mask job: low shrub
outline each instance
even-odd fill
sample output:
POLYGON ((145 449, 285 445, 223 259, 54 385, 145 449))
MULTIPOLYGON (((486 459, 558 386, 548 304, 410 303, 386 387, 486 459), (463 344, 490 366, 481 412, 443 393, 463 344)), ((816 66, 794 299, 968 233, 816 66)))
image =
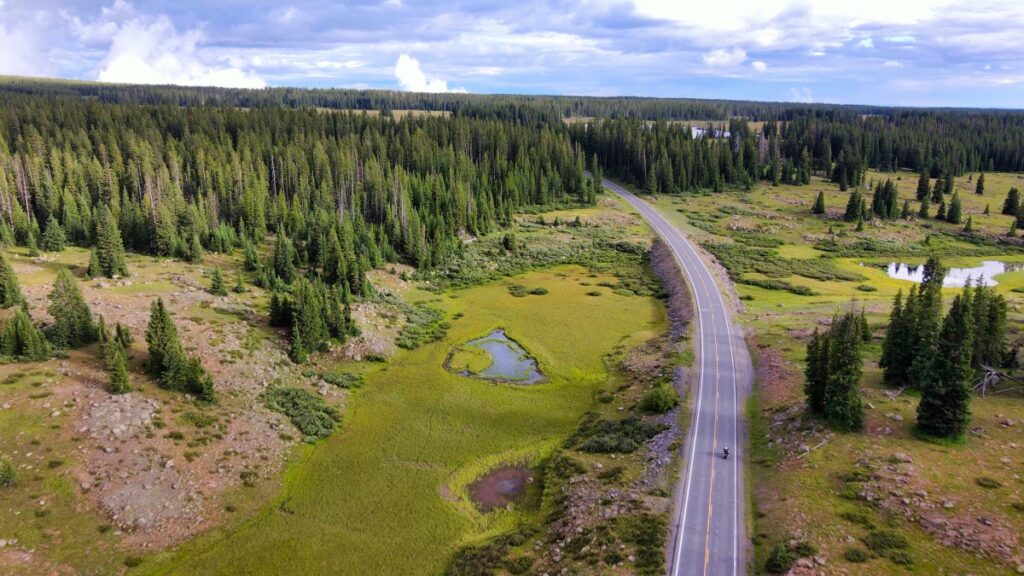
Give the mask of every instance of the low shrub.
POLYGON ((4 458, 0 460, 0 487, 6 487, 13 486, 16 481, 16 470, 13 464, 9 459, 4 458))
POLYGON ((581 452, 600 453, 632 453, 646 442, 669 427, 665 424, 648 422, 636 417, 628 417, 620 420, 607 420, 595 422, 591 425, 583 425, 573 436, 574 444, 581 452))
POLYGON ((905 550, 894 550, 889 553, 888 557, 894 564, 907 566, 913 565, 914 561, 913 556, 905 550))
POLYGON ((641 400, 640 405, 641 410, 648 413, 655 414, 662 414, 676 407, 679 403, 679 397, 675 388, 668 384, 663 383, 656 386, 647 392, 641 400))
POLYGON ((862 284, 857 286, 857 290, 864 292, 876 292, 878 289, 875 287, 870 285, 864 284, 862 284))
POLYGON ((787 572, 793 565, 797 558, 793 551, 783 542, 777 542, 770 549, 766 558, 764 568, 766 572, 776 574, 782 574, 787 572))
POLYGON ((304 389, 293 387, 275 387, 264 393, 263 398, 266 406, 270 409, 286 415, 303 435, 306 442, 313 442, 319 438, 323 438, 330 435, 341 418, 338 412, 334 407, 329 405, 319 396, 304 389))
POLYGON ((864 542, 869 549, 877 553, 881 554, 889 550, 898 549, 906 549, 909 545, 909 540, 903 535, 891 530, 873 530, 864 538, 864 542))
POLYGON ((1001 487, 1003 485, 998 480, 988 477, 978 477, 975 481, 978 486, 988 489, 996 489, 1001 487))
POLYGON ((870 553, 862 548, 858 547, 851 547, 844 550, 843 556, 846 560, 852 563, 863 563, 869 561, 871 557, 870 553))

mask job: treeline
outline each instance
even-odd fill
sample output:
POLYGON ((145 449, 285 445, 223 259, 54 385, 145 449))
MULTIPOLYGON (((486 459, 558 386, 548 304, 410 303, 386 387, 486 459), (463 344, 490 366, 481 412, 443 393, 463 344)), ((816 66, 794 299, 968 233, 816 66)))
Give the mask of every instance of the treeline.
POLYGON ((494 95, 459 93, 421 93, 384 90, 277 88, 250 89, 206 87, 150 86, 8 77, 0 79, 0 91, 45 96, 67 96, 84 97, 108 103, 133 103, 153 105, 197 106, 318 108, 389 111, 407 109, 445 111, 458 115, 529 122, 542 121, 557 123, 563 118, 572 116, 677 120, 724 120, 734 117, 743 117, 755 120, 787 120, 803 114, 830 114, 839 111, 847 115, 887 114, 892 108, 873 106, 847 106, 681 98, 603 97, 524 95, 494 95))
MULTIPOLYGON (((783 122, 768 122, 756 133, 745 120, 730 120, 727 138, 695 137, 689 123, 648 122, 630 119, 610 119, 572 125, 572 136, 610 175, 654 193, 674 193, 703 189, 718 190, 726 186, 747 187, 758 181, 807 185, 814 174, 837 183, 842 190, 863 184, 867 169, 893 171, 899 168, 911 169, 944 182, 952 182, 952 176, 980 170, 1024 171, 1024 114, 974 114, 950 112, 893 111, 887 116, 853 116, 838 112, 826 115, 808 114, 783 122)), ((886 214, 893 214, 900 206, 886 205, 886 214)), ((702 127, 698 121, 692 127, 702 127)))
POLYGON ((104 210, 110 210, 125 247, 131 251, 198 260, 202 251, 225 251, 282 231, 294 240, 301 262, 316 261, 316 250, 336 234, 350 266, 364 269, 387 260, 404 259, 424 268, 441 261, 460 244, 458 233, 483 234, 510 220, 514 211, 528 205, 592 202, 595 194, 583 174, 583 161, 563 131, 547 127, 465 118, 420 118, 394 122, 388 119, 309 110, 153 107, 130 104, 113 105, 68 98, 36 98, 2 94, 0 106, 0 241, 27 245, 44 235, 82 246, 94 246, 101 235, 104 210))

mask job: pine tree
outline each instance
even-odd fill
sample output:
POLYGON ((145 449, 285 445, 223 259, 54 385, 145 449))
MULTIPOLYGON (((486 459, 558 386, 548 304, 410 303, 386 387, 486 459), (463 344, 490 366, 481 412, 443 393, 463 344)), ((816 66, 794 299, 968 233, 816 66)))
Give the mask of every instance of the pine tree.
POLYGON ((100 265, 99 257, 97 249, 95 247, 91 249, 86 274, 88 278, 97 278, 103 275, 100 265))
POLYGON ((912 330, 912 349, 914 356, 907 372, 908 383, 912 388, 920 390, 926 382, 936 351, 935 347, 941 325, 942 299, 941 292, 946 272, 936 256, 931 256, 924 266, 923 277, 914 304, 914 312, 912 330))
POLYGON ((238 274, 236 278, 236 284, 232 287, 232 291, 236 293, 245 293, 247 290, 243 281, 242 275, 238 274))
POLYGON ((0 253, 0 308, 7 308, 24 302, 24 298, 21 292, 18 280, 16 274, 3 253, 0 253))
POLYGON ((41 256, 37 245, 36 236, 34 232, 30 232, 27 238, 27 248, 26 255, 29 257, 36 257, 41 256))
POLYGON ((962 224, 962 205, 958 193, 954 191, 946 216, 946 220, 953 224, 962 224))
POLYGON ((41 242, 41 248, 47 252, 59 252, 64 250, 66 242, 66 237, 65 232, 58 220, 51 215, 48 219, 46 223, 41 242))
POLYGON ((983 211, 983 215, 987 215, 986 216, 990 215, 990 204, 986 203, 985 207, 983 211))
POLYGON ((97 336, 92 314, 80 290, 76 280, 67 268, 61 268, 54 283, 49 296, 50 303, 48 312, 54 320, 49 332, 52 343, 59 348, 76 348, 95 341, 97 336))
POLYGON ((297 363, 305 363, 308 354, 323 350, 330 336, 324 313, 326 305, 323 287, 300 277, 292 287, 291 314, 292 318, 291 327, 291 359, 297 363))
POLYGON ((113 394, 121 394, 131 391, 131 387, 127 367, 127 363, 124 349, 116 339, 108 342, 105 348, 109 349, 105 356, 106 365, 109 377, 108 386, 108 390, 113 394))
POLYGON ((946 220, 947 216, 946 215, 946 204, 944 198, 940 200, 936 213, 935 218, 938 220, 946 220))
POLYGON ((825 200, 823 192, 820 190, 812 208, 812 213, 817 215, 821 215, 826 213, 825 200))
POLYGON ((95 267, 91 258, 89 269, 91 274, 94 270, 97 276, 113 277, 118 276, 127 276, 128 272, 125 260, 125 253, 121 234, 116 221, 109 208, 103 206, 100 210, 96 223, 95 267))
POLYGON ((23 360, 39 361, 48 359, 51 353, 50 346, 41 330, 33 324, 25 308, 17 307, 13 317, 7 321, 0 336, 0 352, 3 356, 23 360))
POLYGON ((123 349, 128 350, 131 346, 134 340, 134 339, 129 328, 118 321, 115 325, 114 339, 121 345, 123 349))
POLYGON ((829 339, 827 334, 820 334, 816 328, 807 346, 807 352, 805 368, 805 385, 804 390, 809 410, 814 414, 823 415, 825 410, 825 390, 828 379, 828 353, 829 339))
POLYGON ((927 169, 922 169, 919 178, 916 194, 916 200, 921 201, 927 198, 929 193, 929 177, 927 169))
POLYGON ((860 390, 860 382, 862 371, 861 347, 863 343, 860 319, 851 311, 834 321, 830 333, 830 342, 828 350, 828 379, 825 390, 825 407, 824 416, 832 426, 839 430, 852 431, 860 430, 863 426, 863 405, 860 390))
POLYGON ((863 209, 863 199, 861 194, 858 190, 854 190, 850 195, 844 215, 844 220, 848 222, 856 222, 864 216, 863 209))
POLYGON ((274 249, 272 266, 274 274, 284 282, 289 285, 294 278, 294 266, 292 258, 292 250, 291 243, 283 233, 279 233, 276 239, 274 249))
POLYGON ((1020 194, 1017 188, 1011 188, 1008 193, 1001 210, 1001 214, 1016 216, 1020 206, 1020 194))
POLYGON ((918 213, 918 217, 923 219, 929 217, 930 205, 928 197, 921 200, 920 207, 918 213))
POLYGON ((969 216, 963 230, 964 233, 969 234, 973 232, 973 216, 969 216))
POLYGON ((864 220, 863 216, 862 216, 858 218, 857 223, 855 229, 856 232, 860 232, 864 231, 864 220))
POLYGON ((151 311, 146 333, 146 340, 149 352, 149 363, 148 368, 153 375, 159 377, 167 371, 175 357, 184 356, 174 323, 161 298, 157 298, 151 305, 151 311))
POLYGON ((210 293, 217 296, 226 296, 227 292, 222 275, 221 274, 219 268, 214 268, 211 280, 210 293))
POLYGON ((970 416, 969 408, 973 371, 970 364, 973 350, 972 316, 969 287, 964 294, 956 296, 952 306, 943 323, 934 351, 922 376, 921 398, 917 411, 917 423, 919 428, 926 433, 937 437, 954 438, 961 436, 966 429, 970 416))
POLYGON ((149 370, 158 377, 160 386, 167 389, 182 391, 196 396, 200 401, 215 402, 214 382, 202 366, 198 357, 186 355, 177 334, 177 330, 161 298, 159 298, 151 304, 150 320, 147 327, 146 338, 149 349, 149 370))
POLYGON ((981 173, 978 178, 976 184, 976 188, 975 193, 978 195, 984 195, 984 181, 985 177, 984 173, 981 173))
POLYGON ((1006 235, 1009 237, 1016 237, 1018 227, 1016 218, 1011 223, 1011 225, 1006 235))
POLYGON ((910 199, 904 201, 901 212, 900 218, 906 220, 910 218, 911 214, 911 208, 910 199))

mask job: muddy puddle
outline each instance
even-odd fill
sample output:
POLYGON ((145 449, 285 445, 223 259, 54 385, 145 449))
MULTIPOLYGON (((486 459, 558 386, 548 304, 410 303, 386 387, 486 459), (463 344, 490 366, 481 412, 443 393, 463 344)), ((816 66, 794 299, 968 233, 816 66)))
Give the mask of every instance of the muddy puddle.
POLYGON ((502 508, 511 503, 526 504, 530 499, 531 488, 534 483, 533 470, 524 466, 505 466, 493 470, 472 484, 468 488, 470 497, 476 507, 481 511, 486 513, 496 508, 502 508))

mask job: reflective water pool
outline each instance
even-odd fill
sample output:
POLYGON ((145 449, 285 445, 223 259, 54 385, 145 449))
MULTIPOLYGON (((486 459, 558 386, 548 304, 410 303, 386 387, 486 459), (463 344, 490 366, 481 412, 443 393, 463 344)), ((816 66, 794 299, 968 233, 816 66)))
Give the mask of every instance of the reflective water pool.
POLYGON ((528 384, 539 382, 544 378, 538 368, 537 362, 516 342, 508 337, 503 329, 495 329, 486 336, 467 342, 464 347, 481 349, 491 357, 491 364, 484 370, 471 374, 477 377, 494 380, 528 384))
MULTIPOLYGON (((983 261, 979 266, 967 268, 949 268, 943 282, 944 287, 963 287, 969 280, 972 284, 977 282, 979 278, 988 286, 995 286, 998 282, 993 278, 999 274, 1021 270, 1023 265, 1019 263, 1007 263, 999 261, 983 261)), ((923 278, 924 265, 910 265, 903 263, 890 263, 887 267, 887 275, 892 278, 920 283, 923 278)))

